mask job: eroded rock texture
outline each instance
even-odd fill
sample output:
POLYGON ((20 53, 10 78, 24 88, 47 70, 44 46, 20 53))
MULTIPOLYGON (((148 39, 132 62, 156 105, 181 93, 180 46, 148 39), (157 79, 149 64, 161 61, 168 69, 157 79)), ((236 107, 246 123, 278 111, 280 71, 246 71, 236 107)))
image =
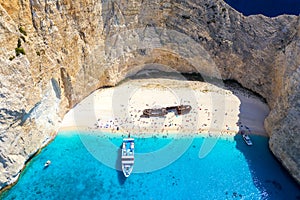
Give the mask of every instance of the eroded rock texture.
POLYGON ((264 123, 270 138, 270 147, 273 153, 299 182, 300 148, 299 128, 300 114, 300 59, 299 54, 300 38, 300 24, 298 16, 281 16, 274 18, 268 18, 260 15, 245 17, 220 0, 151 0, 146 1, 132 0, 53 0, 49 1, 29 0, 0 0, 0 118, 0 189, 15 181, 26 160, 55 136, 61 118, 65 112, 97 88, 104 86, 113 86, 130 74, 135 73, 146 65, 159 64, 178 72, 197 72, 207 76, 236 80, 246 87, 260 94, 266 99, 272 111, 264 123))

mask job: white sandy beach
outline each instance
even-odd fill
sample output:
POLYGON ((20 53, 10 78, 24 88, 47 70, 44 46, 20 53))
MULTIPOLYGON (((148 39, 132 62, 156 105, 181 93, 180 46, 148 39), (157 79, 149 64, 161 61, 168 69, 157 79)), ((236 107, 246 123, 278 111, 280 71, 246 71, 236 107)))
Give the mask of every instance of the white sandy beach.
POLYGON ((178 134, 189 134, 230 135, 234 135, 238 133, 240 129, 247 129, 251 131, 251 134, 266 135, 263 124, 265 118, 269 112, 268 106, 258 98, 240 90, 230 89, 232 90, 224 89, 208 83, 195 81, 185 81, 166 79, 139 79, 135 80, 129 80, 116 87, 112 88, 99 89, 90 95, 67 113, 62 122, 60 130, 80 130, 99 131, 109 133, 130 133, 136 136, 140 135, 144 137, 150 136, 154 133, 178 134), (181 104, 192 105, 192 110, 187 114, 177 116, 172 112, 168 113, 165 117, 159 117, 141 118, 143 110, 147 108, 158 108, 162 107, 179 105, 181 104))

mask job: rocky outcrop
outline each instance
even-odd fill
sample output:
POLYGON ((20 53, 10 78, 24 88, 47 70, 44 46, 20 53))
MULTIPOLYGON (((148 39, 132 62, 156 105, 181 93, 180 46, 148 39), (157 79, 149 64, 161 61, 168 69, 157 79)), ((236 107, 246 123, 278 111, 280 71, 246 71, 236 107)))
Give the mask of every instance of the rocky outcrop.
POLYGON ((285 52, 280 52, 276 58, 276 74, 272 83, 275 84, 272 88, 276 94, 273 108, 265 121, 265 127, 268 133, 271 135, 269 145, 272 151, 276 156, 290 172, 299 182, 300 172, 299 174, 300 164, 300 138, 299 140, 300 125, 300 59, 298 55, 300 51, 300 28, 298 25, 298 35, 294 36, 298 39, 293 41, 285 48, 285 52))
POLYGON ((177 0, 141 1, 134 0, 126 1, 117 0, 111 1, 89 0, 56 0, 48 1, 0 0, 0 41, 2 45, 0 49, 0 125, 0 189, 14 181, 27 160, 44 145, 55 136, 61 118, 65 112, 97 88, 105 86, 113 86, 129 75, 151 64, 160 64, 171 71, 182 72, 196 72, 209 76, 225 79, 233 79, 266 98, 272 111, 264 124, 270 136, 270 147, 274 154, 298 181, 300 181, 299 168, 299 121, 300 117, 299 94, 300 73, 299 54, 299 16, 282 16, 270 18, 259 15, 246 17, 237 12, 222 1, 177 0))

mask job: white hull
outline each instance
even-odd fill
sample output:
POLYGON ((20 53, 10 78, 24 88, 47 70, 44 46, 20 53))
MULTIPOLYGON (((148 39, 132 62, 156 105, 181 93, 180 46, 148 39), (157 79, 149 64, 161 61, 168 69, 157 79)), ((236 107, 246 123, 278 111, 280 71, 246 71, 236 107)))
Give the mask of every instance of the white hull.
POLYGON ((121 159, 122 165, 122 170, 125 177, 129 177, 133 169, 134 161, 134 139, 132 138, 125 138, 123 139, 121 159))
POLYGON ((253 144, 250 138, 247 134, 243 134, 242 136, 245 142, 248 146, 252 146, 253 144))
POLYGON ((48 167, 51 163, 51 161, 49 160, 44 164, 44 168, 48 167))

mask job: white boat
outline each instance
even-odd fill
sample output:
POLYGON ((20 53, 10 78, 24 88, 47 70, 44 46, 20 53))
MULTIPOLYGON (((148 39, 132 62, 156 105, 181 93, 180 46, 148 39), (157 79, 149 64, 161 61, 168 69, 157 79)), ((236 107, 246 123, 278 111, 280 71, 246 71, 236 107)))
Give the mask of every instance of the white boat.
POLYGON ((44 165, 45 168, 48 167, 51 163, 50 159, 49 161, 48 159, 47 161, 44 165))
POLYGON ((123 140, 122 149, 121 158, 122 166, 122 170, 125 177, 129 177, 133 169, 134 161, 134 138, 124 138, 123 140))
POLYGON ((245 134, 242 134, 242 136, 244 140, 247 145, 252 146, 253 144, 250 138, 247 134, 243 133, 245 134))

